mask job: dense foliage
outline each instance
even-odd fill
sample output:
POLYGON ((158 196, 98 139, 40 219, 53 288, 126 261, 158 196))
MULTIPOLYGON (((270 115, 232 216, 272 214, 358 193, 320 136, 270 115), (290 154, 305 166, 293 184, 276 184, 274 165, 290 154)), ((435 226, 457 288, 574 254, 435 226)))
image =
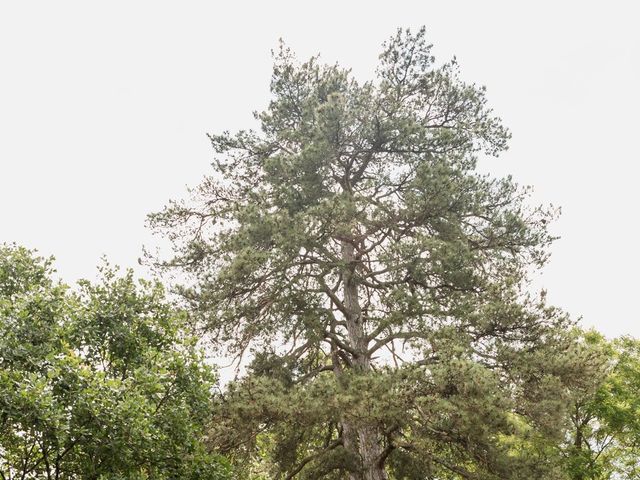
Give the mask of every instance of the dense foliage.
POLYGON ((191 280, 179 289, 188 305, 218 344, 237 356, 249 352, 252 359, 247 376, 232 384, 218 402, 210 434, 211 445, 229 454, 247 476, 365 480, 476 478, 563 478, 562 459, 548 450, 564 441, 574 391, 586 391, 606 362, 577 335, 566 315, 527 293, 527 273, 545 264, 553 209, 529 208, 528 193, 509 178, 495 179, 476 171, 478 155, 496 155, 505 149, 510 134, 487 106, 484 88, 461 81, 455 60, 437 66, 422 30, 416 34, 400 31, 384 46, 375 80, 362 83, 338 65, 322 65, 317 57, 300 64, 284 45, 275 56, 269 108, 256 115, 260 130, 210 136, 216 155, 212 173, 194 192, 193 202, 174 202, 151 218, 152 225, 173 240, 176 255, 162 265, 179 269, 191 280))
POLYGON ((203 426, 210 416, 210 389, 215 379, 185 327, 185 317, 169 306, 159 284, 134 281, 130 271, 120 277, 115 270, 106 266, 101 271, 101 281, 95 284, 83 281, 76 292, 53 280, 51 262, 23 248, 0 245, 0 476, 3 480, 18 479, 202 479, 221 480, 229 477, 228 469, 220 459, 205 452, 202 441, 203 426))
POLYGON ((569 412, 571 427, 566 446, 561 450, 566 460, 568 477, 575 480, 640 479, 640 342, 630 338, 622 338, 611 342, 594 332, 590 332, 584 336, 593 349, 601 350, 607 360, 606 367, 588 389, 575 391, 572 406, 569 412))

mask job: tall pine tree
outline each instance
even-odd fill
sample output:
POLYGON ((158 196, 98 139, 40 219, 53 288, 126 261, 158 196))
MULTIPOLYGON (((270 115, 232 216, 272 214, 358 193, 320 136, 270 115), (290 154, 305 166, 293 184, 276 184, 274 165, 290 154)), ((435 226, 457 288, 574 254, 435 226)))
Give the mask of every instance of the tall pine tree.
POLYGON ((195 191, 191 202, 174 202, 150 217, 151 225, 174 241, 176 256, 163 265, 179 269, 191 279, 179 290, 216 342, 236 355, 251 350, 253 361, 245 377, 230 385, 219 401, 210 441, 255 475, 261 472, 276 478, 346 478, 353 480, 452 478, 554 478, 556 465, 533 438, 561 434, 568 389, 580 381, 586 355, 572 337, 565 314, 526 294, 527 273, 544 265, 551 240, 546 227, 556 212, 528 206, 528 192, 508 178, 495 179, 476 171, 479 155, 496 155, 505 149, 510 134, 487 106, 484 88, 461 81, 455 60, 437 66, 422 29, 417 34, 401 30, 384 45, 375 79, 361 84, 339 65, 322 65, 317 57, 300 64, 284 45, 276 53, 268 109, 256 115, 261 130, 210 136, 216 155, 212 173, 195 191), (527 448, 513 437, 525 431, 527 448))

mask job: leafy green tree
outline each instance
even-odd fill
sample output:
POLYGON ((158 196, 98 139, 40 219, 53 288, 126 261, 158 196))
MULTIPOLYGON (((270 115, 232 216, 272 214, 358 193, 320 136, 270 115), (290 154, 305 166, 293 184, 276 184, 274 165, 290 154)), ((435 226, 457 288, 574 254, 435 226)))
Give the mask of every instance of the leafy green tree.
POLYGON ((230 453, 248 477, 255 471, 257 454, 269 459, 258 463, 261 474, 279 478, 316 478, 361 480, 475 478, 553 478, 555 465, 528 449, 514 449, 513 434, 524 423, 534 434, 562 440, 570 389, 589 373, 567 316, 526 293, 527 272, 544 265, 551 238, 546 227, 556 213, 551 209, 528 207, 528 190, 518 187, 510 178, 494 179, 476 171, 479 155, 496 155, 505 149, 510 135, 487 105, 484 88, 461 81, 456 60, 437 66, 422 29, 416 34, 399 30, 384 46, 375 80, 361 83, 339 65, 322 65, 316 56, 301 64, 284 45, 276 54, 271 86, 272 98, 265 112, 255 114, 260 130, 209 136, 217 154, 211 175, 193 191, 193 201, 175 202, 150 217, 151 225, 174 241, 176 256, 161 264, 178 268, 191 280, 178 289, 214 340, 236 356, 250 351, 253 359, 247 376, 232 384, 219 400, 210 434, 212 444, 230 453))
POLYGON ((147 282, 135 283, 131 271, 119 277, 108 265, 102 268, 102 280, 97 283, 82 282, 75 294, 64 284, 53 281, 51 260, 40 258, 24 248, 0 245, 0 476, 3 480, 18 479, 202 479, 221 480, 230 477, 223 461, 205 451, 203 444, 203 427, 210 414, 210 390, 215 379, 185 327, 185 316, 166 303, 161 285, 147 282))
POLYGON ((570 440, 564 449, 571 480, 640 479, 640 341, 626 337, 609 342, 596 332, 588 332, 585 336, 594 349, 599 349, 605 352, 609 361, 601 376, 595 378, 593 383, 594 387, 574 392, 573 408, 570 410, 571 430, 570 440))

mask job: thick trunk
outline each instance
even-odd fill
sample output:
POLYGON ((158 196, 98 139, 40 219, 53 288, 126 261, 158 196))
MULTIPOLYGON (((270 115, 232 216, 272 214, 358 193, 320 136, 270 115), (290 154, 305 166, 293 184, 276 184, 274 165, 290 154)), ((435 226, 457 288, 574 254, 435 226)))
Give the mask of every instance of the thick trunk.
POLYGON ((362 462, 363 472, 362 476, 363 480, 387 480, 387 476, 380 458, 383 448, 379 440, 379 432, 375 427, 367 426, 362 426, 358 429, 359 439, 359 451, 362 462))
MULTIPOLYGON (((344 307, 348 313, 345 319, 351 347, 356 351, 352 366, 360 373, 365 374, 369 372, 371 368, 367 341, 363 324, 362 309, 360 304, 358 282, 354 279, 355 259, 356 261, 354 245, 345 241, 342 245, 342 258, 346 265, 343 273, 344 299, 344 307)), ((347 421, 342 421, 344 447, 360 460, 360 471, 351 473, 348 480, 387 480, 387 476, 380 459, 383 449, 378 429, 371 425, 353 424, 347 421)))

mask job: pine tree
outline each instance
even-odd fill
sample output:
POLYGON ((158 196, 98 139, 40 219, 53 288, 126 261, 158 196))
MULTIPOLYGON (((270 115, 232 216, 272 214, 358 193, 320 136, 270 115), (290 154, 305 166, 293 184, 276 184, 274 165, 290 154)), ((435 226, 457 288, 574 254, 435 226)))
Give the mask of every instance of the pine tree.
POLYGON ((496 156, 505 149, 510 135, 486 103, 484 88, 461 81, 456 60, 436 65, 422 28, 417 34, 401 30, 384 45, 375 79, 362 83, 338 65, 323 65, 316 56, 301 64, 284 45, 276 53, 271 87, 272 99, 265 112, 255 114, 261 130, 209 136, 216 154, 213 171, 186 202, 174 202, 149 218, 152 226, 173 240, 176 255, 163 266, 179 269, 191 279, 178 289, 213 339, 234 354, 253 352, 248 375, 231 385, 219 401, 211 433, 211 443, 254 472, 258 468, 278 478, 347 478, 352 480, 476 478, 554 478, 552 461, 534 449, 515 449, 512 439, 519 427, 526 424, 528 435, 561 435, 568 388, 580 379, 581 358, 564 314, 526 293, 527 273, 544 265, 552 238, 546 229, 556 211, 528 205, 528 191, 507 178, 495 179, 476 170, 479 156, 496 156), (264 458, 256 467, 256 451, 264 458))

